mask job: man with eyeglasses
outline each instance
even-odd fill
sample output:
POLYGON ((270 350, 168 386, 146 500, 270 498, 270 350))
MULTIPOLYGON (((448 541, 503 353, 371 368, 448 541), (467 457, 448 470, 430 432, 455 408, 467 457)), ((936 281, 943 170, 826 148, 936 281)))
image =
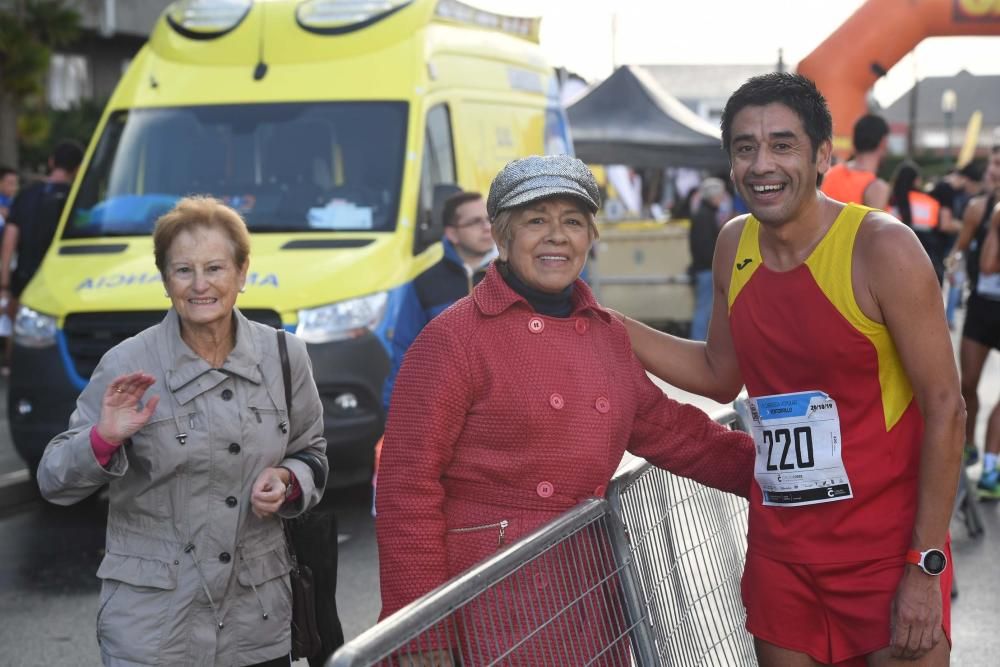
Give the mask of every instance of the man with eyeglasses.
POLYGON ((392 336, 392 365, 384 387, 383 406, 387 412, 395 379, 406 351, 426 324, 460 298, 469 295, 485 275, 486 269, 497 253, 491 234, 491 229, 485 200, 479 192, 458 192, 447 199, 442 210, 444 233, 442 241, 444 256, 440 261, 415 279, 408 288, 399 312, 396 328, 392 336))

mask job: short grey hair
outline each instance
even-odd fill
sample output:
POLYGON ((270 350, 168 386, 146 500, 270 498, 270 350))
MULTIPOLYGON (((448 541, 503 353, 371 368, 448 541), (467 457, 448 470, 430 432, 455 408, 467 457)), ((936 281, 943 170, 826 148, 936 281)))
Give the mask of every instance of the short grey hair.
MULTIPOLYGON (((516 216, 529 205, 527 205, 504 209, 497 213, 491 222, 494 238, 501 253, 502 260, 507 258, 502 255, 508 248, 514 237, 513 223, 516 216)), ((591 243, 599 238, 599 232, 596 222, 596 216, 588 210, 581 211, 587 220, 591 243)))

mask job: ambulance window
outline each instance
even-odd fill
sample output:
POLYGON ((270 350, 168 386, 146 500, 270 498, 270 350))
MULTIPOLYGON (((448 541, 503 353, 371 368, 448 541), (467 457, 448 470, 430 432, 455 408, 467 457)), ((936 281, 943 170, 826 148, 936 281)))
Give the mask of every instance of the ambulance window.
MULTIPOLYGON (((424 225, 429 222, 433 197, 434 185, 457 183, 449 110, 447 105, 442 104, 432 108, 427 112, 425 135, 425 146, 423 157, 418 209, 418 220, 424 225)), ((417 246, 417 251, 424 249, 417 246)))
POLYGON ((218 105, 115 111, 105 126, 76 196, 62 237, 77 238, 150 234, 155 220, 188 193, 203 193, 215 196, 242 213, 251 232, 322 232, 355 231, 390 232, 396 227, 405 151, 407 104, 377 101, 218 105))

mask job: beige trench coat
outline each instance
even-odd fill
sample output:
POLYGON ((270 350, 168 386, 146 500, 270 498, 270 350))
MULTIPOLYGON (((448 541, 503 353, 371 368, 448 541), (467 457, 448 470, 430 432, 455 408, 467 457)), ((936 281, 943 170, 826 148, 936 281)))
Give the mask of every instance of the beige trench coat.
POLYGON ((104 356, 78 400, 67 430, 48 444, 38 470, 39 488, 47 500, 68 506, 109 484, 110 501, 106 553, 96 575, 103 580, 96 629, 105 665, 247 665, 280 657, 290 651, 290 566, 279 519, 258 519, 250 509, 251 486, 262 469, 280 465, 292 469, 302 488, 302 499, 280 512, 291 517, 316 504, 322 495, 307 464, 287 456, 305 449, 317 455, 326 467, 322 409, 304 342, 288 335, 292 382, 292 425, 288 428, 281 368, 274 329, 250 321, 235 310, 236 345, 221 369, 213 369, 181 340, 177 313, 172 309, 162 322, 117 345, 104 356), (88 436, 98 419, 103 394, 113 377, 142 369, 157 379, 146 395, 160 395, 160 403, 150 421, 115 453, 106 470, 97 463, 88 436))

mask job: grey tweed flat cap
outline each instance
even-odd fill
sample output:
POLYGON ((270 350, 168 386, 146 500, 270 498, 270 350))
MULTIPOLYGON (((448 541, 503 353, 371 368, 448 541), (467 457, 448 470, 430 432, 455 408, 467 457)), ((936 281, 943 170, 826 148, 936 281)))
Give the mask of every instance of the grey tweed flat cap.
POLYGON ((600 207, 600 194, 593 174, 581 160, 567 155, 553 155, 541 156, 535 155, 509 162, 497 175, 492 182, 487 201, 487 212, 492 221, 500 211, 514 207, 518 207, 543 198, 560 195, 572 196, 582 200, 594 214, 600 207))

